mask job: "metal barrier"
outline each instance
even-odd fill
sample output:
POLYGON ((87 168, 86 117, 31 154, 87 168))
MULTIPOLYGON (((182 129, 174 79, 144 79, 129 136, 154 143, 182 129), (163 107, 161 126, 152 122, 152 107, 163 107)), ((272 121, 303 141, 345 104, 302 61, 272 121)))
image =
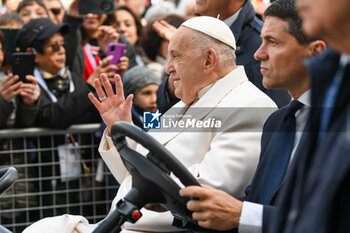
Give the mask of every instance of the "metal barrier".
POLYGON ((0 167, 14 166, 19 171, 19 178, 13 188, 0 196, 0 224, 14 232, 22 232, 24 228, 32 223, 45 217, 49 217, 67 213, 86 216, 90 223, 95 223, 104 218, 110 209, 111 201, 111 194, 117 190, 118 184, 110 185, 108 181, 111 176, 109 171, 105 167, 97 151, 99 140, 95 133, 100 131, 100 124, 73 125, 66 130, 57 130, 37 128, 0 130, 0 167))

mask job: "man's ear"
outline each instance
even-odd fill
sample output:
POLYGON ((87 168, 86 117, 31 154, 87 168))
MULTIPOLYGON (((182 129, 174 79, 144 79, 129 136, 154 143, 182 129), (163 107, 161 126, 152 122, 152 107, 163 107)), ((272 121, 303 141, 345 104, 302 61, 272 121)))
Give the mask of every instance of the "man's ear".
POLYGON ((317 40, 310 43, 310 50, 308 55, 310 56, 312 55, 316 55, 322 52, 326 47, 326 43, 323 41, 321 40, 317 40))
POLYGON ((206 74, 208 74, 212 72, 216 66, 218 61, 218 59, 216 51, 214 49, 210 48, 211 49, 207 49, 205 53, 205 57, 204 72, 206 74))

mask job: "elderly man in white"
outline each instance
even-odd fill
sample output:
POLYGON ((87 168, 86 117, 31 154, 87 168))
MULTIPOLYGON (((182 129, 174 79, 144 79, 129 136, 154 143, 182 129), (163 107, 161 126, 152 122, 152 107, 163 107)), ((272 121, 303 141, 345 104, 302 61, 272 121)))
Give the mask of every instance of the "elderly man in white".
MULTIPOLYGON (((183 23, 171 38, 168 50, 170 58, 166 71, 175 81, 175 94, 181 101, 170 109, 165 115, 188 116, 193 120, 202 122, 213 119, 220 123, 220 127, 208 129, 195 129, 191 128, 151 130, 149 133, 161 143, 183 163, 200 183, 209 185, 227 192, 234 196, 242 195, 245 187, 250 183, 257 165, 260 148, 260 138, 263 125, 268 116, 277 109, 275 103, 251 83, 247 79, 243 67, 235 65, 235 40, 233 34, 226 24, 212 17, 200 16, 189 20, 183 23)), ((91 92, 88 96, 100 113, 107 127, 102 139, 99 149, 100 154, 115 177, 121 185, 113 202, 111 211, 115 210, 115 204, 131 189, 131 178, 124 166, 110 136, 110 127, 119 120, 131 122, 131 116, 132 94, 125 99, 120 76, 115 75, 116 94, 105 75, 101 75, 103 90, 99 81, 95 81, 99 100, 91 92)), ((143 217, 135 224, 125 222, 123 232, 132 231, 142 231, 165 232, 182 230, 172 226, 173 218, 169 212, 160 213, 142 209, 143 217)), ((91 232, 94 226, 88 225, 86 220, 82 217, 66 215, 40 221, 27 228, 27 232, 39 232, 43 226, 53 220, 61 222, 61 229, 67 226, 80 232, 91 232)), ((145 154, 145 150, 141 146, 131 145, 139 152, 145 154)))

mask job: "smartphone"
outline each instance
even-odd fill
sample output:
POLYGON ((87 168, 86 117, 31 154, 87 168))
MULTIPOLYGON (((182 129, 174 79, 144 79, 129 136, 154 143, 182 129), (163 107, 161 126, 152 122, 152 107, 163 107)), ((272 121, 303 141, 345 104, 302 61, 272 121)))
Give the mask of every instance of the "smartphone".
POLYGON ((0 27, 0 30, 3 32, 5 40, 5 52, 6 50, 4 61, 2 65, 5 66, 11 66, 12 64, 12 55, 15 51, 16 53, 16 47, 15 40, 18 33, 19 29, 12 29, 4 27, 0 27))
POLYGON ((12 73, 19 76, 19 80, 23 82, 30 82, 24 77, 27 75, 33 75, 35 63, 35 55, 34 53, 24 52, 17 52, 12 54, 12 73))
POLYGON ((113 14, 114 12, 114 0, 80 0, 78 3, 78 8, 79 14, 86 14, 90 13, 97 14, 113 14))
MULTIPOLYGON (((111 42, 110 42, 107 49, 106 56, 107 57, 111 55, 113 55, 113 59, 109 62, 109 66, 111 64, 118 65, 120 61, 120 58, 125 55, 126 49, 126 45, 121 43, 111 42)), ((120 71, 116 70, 111 70, 114 72, 118 74, 120 74, 120 71)))

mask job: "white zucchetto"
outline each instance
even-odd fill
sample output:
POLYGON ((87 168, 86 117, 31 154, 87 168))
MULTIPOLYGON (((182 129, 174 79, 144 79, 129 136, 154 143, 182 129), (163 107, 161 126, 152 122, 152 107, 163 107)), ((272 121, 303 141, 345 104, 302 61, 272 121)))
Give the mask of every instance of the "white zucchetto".
POLYGON ((222 21, 213 17, 207 16, 199 16, 190 19, 181 24, 181 25, 189 28, 203 33, 222 42, 236 50, 236 44, 234 36, 232 32, 228 26, 222 21))

